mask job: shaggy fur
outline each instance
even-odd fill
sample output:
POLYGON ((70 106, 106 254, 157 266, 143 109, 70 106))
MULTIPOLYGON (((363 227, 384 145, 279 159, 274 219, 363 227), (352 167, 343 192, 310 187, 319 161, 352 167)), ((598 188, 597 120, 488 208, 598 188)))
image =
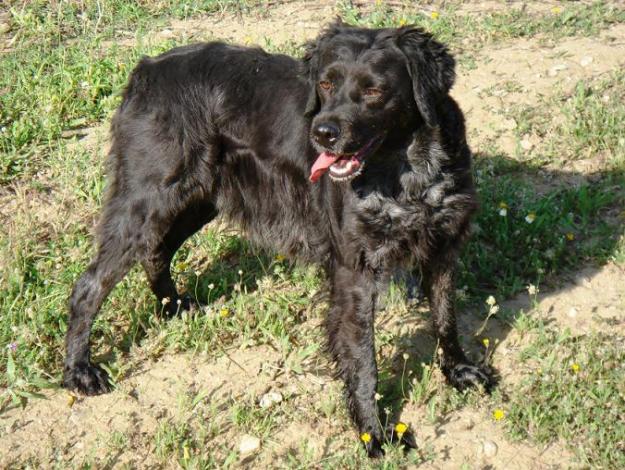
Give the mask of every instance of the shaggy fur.
MULTIPOLYGON (((120 107, 113 120, 108 194, 100 224, 97 256, 76 284, 71 295, 64 386, 90 396, 108 391, 109 385, 105 372, 90 361, 89 337, 93 320, 107 295, 137 260, 144 266, 151 288, 158 299, 169 297, 172 314, 179 298, 170 274, 170 260, 183 242, 218 214, 240 227, 256 244, 324 267, 329 280, 332 304, 326 321, 330 350, 345 383, 348 406, 359 433, 369 433, 373 439, 365 446, 371 456, 381 455, 384 438, 375 399, 377 375, 374 345, 374 315, 378 289, 399 266, 420 271, 441 349, 440 365, 449 382, 460 389, 478 383, 491 384, 487 372, 469 363, 460 347, 456 330, 453 275, 459 249, 467 234, 476 203, 462 113, 448 94, 454 80, 454 61, 444 47, 418 28, 362 29, 334 23, 309 45, 304 60, 216 42, 177 48, 155 58, 144 58, 132 73, 120 107), (308 181, 312 165, 323 152, 334 158, 358 158, 361 167, 343 181, 333 176, 333 166, 315 183, 308 181)), ((407 433, 403 442, 415 445, 407 433)))

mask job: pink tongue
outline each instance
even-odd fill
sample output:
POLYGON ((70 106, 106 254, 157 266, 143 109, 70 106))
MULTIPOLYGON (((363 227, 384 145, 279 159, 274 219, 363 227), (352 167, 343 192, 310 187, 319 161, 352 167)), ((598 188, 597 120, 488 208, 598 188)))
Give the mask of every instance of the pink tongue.
POLYGON ((311 173, 309 179, 313 183, 317 182, 323 174, 327 172, 328 168, 340 158, 340 155, 336 155, 328 152, 324 152, 319 155, 317 159, 314 163, 311 169, 311 173))

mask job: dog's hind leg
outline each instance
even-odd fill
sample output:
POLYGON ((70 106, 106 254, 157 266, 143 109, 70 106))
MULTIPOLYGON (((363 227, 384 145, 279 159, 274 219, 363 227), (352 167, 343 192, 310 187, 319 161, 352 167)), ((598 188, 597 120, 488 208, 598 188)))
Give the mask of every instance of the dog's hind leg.
POLYGON ((86 395, 94 395, 106 392, 109 388, 108 377, 101 368, 91 363, 89 342, 92 324, 103 302, 110 292, 129 270, 135 260, 138 239, 130 233, 134 225, 127 211, 121 209, 127 205, 115 198, 108 202, 103 216, 101 236, 97 256, 75 284, 69 302, 70 315, 66 340, 66 352, 63 382, 65 388, 77 391, 86 395))
POLYGON ((169 223, 169 227, 165 232, 165 236, 160 236, 158 240, 149 245, 153 248, 148 249, 141 258, 141 263, 144 268, 154 295, 160 300, 166 298, 170 301, 165 305, 165 310, 170 316, 178 311, 188 309, 190 305, 190 299, 187 295, 181 299, 178 294, 170 271, 170 263, 175 253, 185 241, 216 216, 217 212, 213 204, 207 201, 189 205, 169 223))
POLYGON ((481 385, 488 391, 491 387, 493 382, 489 368, 473 365, 466 357, 459 343, 454 305, 454 273, 456 262, 454 252, 448 252, 438 257, 424 271, 424 290, 429 300, 435 331, 441 352, 439 359, 441 368, 448 381, 460 391, 472 386, 481 385))

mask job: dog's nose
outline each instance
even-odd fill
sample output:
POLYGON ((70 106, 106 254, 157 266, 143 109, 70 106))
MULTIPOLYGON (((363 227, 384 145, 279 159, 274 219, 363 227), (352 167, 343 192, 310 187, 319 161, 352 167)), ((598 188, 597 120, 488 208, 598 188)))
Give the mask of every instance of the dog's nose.
POLYGON ((338 126, 329 122, 325 122, 327 123, 322 123, 314 127, 313 132, 316 141, 320 144, 326 147, 330 147, 337 141, 340 134, 340 130, 338 126))

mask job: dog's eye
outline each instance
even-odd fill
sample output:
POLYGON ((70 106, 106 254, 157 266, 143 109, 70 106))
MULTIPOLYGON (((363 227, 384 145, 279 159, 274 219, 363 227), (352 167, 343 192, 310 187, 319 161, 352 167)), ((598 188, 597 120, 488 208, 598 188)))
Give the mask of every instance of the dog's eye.
POLYGON ((327 91, 331 90, 333 87, 331 82, 329 81, 320 81, 319 83, 319 87, 324 90, 327 91))
POLYGON ((374 98, 378 98, 383 94, 382 90, 378 88, 370 87, 371 88, 366 88, 363 93, 364 97, 374 98))

